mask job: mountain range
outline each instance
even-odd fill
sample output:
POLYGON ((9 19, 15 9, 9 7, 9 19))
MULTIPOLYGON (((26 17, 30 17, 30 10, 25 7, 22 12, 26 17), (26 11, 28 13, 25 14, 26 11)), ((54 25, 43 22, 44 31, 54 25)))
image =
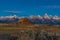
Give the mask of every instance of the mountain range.
POLYGON ((55 15, 56 16, 51 16, 50 14, 50 16, 46 14, 43 16, 39 16, 41 15, 35 16, 30 16, 29 19, 33 24, 51 24, 60 25, 60 17, 59 17, 55 15))
POLYGON ((14 16, 10 16, 0 17, 0 23, 9 23, 18 22, 21 18, 25 18, 29 19, 30 22, 34 24, 49 24, 60 25, 60 17, 59 17, 55 15, 56 16, 49 15, 48 16, 46 12, 44 15, 45 16, 39 16, 41 15, 35 16, 31 16, 27 18, 28 17, 19 17, 15 15, 14 16))

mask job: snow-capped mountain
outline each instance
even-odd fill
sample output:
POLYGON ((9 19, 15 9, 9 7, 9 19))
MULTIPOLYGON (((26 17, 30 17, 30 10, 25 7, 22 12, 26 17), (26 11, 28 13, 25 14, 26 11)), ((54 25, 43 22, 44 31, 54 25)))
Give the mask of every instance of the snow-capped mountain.
POLYGON ((20 19, 15 15, 13 16, 0 16, 0 23, 11 23, 16 22, 20 19))
MULTIPOLYGON (((55 24, 60 25, 60 17, 59 17, 55 15, 56 16, 49 15, 46 13, 42 16, 38 15, 36 16, 30 15, 32 16, 28 17, 29 21, 34 24, 55 24)), ((0 16, 0 23, 11 23, 19 21, 21 18, 26 18, 24 16, 20 17, 19 17, 15 15, 11 16, 0 16)))
POLYGON ((60 18, 59 17, 55 15, 55 17, 54 15, 52 19, 57 20, 59 20, 60 18))
POLYGON ((46 12, 45 15, 42 17, 45 19, 50 19, 50 18, 47 14, 46 12))
POLYGON ((47 13, 45 13, 44 16, 39 16, 41 15, 35 16, 30 16, 29 19, 32 23, 37 24, 60 24, 60 17, 56 16, 47 15, 47 13))

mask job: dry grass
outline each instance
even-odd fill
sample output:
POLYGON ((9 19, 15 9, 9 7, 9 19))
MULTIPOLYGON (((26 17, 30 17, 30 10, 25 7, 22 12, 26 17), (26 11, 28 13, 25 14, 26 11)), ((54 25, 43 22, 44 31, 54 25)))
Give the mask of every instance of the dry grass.
POLYGON ((60 30, 60 26, 56 26, 52 25, 51 26, 42 24, 38 24, 32 25, 28 25, 24 26, 26 25, 22 25, 10 24, 0 24, 0 30, 43 30, 49 32, 59 32, 60 30), (18 28, 18 26, 19 26, 19 27, 18 28))

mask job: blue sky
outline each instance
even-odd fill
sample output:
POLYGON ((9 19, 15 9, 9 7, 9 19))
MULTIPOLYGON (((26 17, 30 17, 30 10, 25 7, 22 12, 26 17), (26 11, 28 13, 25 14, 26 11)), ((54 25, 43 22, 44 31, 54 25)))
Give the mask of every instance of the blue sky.
POLYGON ((10 12, 13 11, 14 12, 18 11, 21 12, 16 14, 19 16, 24 16, 37 15, 41 15, 41 16, 45 14, 43 13, 46 13, 50 15, 56 15, 60 16, 60 0, 0 0, 0 16, 5 16, 10 15, 12 14, 8 13, 9 10, 10 12), (7 12, 5 12, 6 10, 7 12))

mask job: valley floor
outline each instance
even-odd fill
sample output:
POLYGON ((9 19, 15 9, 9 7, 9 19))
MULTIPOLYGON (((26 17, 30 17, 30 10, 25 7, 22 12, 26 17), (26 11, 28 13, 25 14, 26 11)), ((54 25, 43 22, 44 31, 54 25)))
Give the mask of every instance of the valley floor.
POLYGON ((60 25, 49 25, 39 24, 27 25, 20 25, 8 24, 3 24, 5 25, 0 24, 0 39, 3 40, 60 40, 60 25), (12 25, 13 25, 13 26, 12 27, 12 25))

